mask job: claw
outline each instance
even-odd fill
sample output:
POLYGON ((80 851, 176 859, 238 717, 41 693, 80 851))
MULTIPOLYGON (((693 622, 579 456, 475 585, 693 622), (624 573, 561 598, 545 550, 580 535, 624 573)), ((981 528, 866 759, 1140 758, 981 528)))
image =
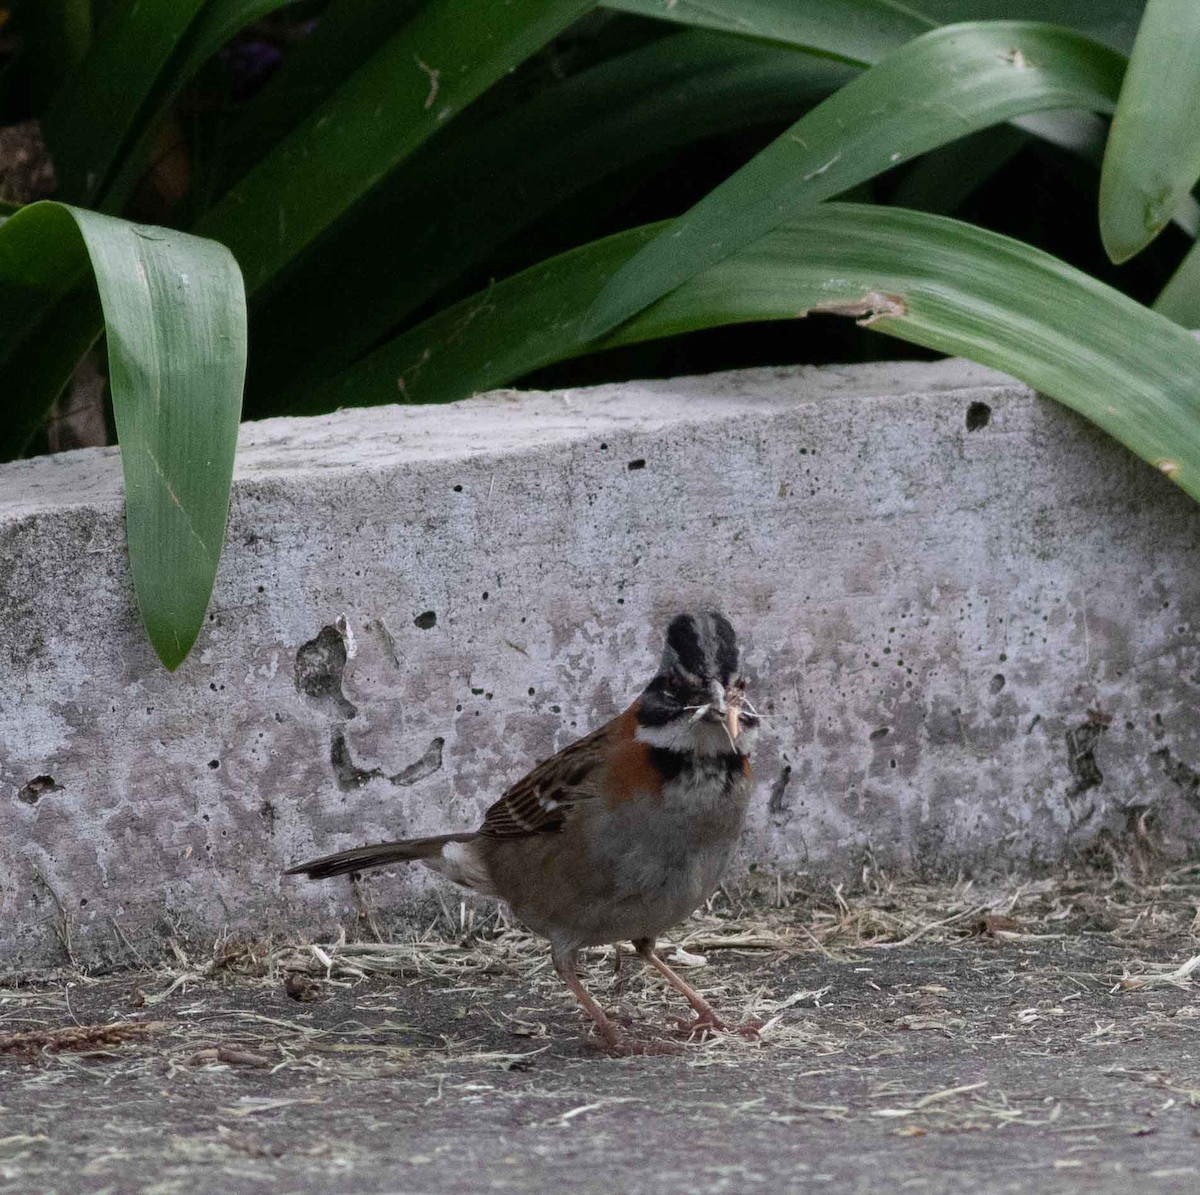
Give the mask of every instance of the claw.
POLYGON ((644 1041, 623 1034, 615 1040, 605 1040, 601 1048, 610 1056, 616 1058, 646 1056, 678 1056, 685 1052, 684 1047, 678 1044, 661 1040, 644 1041))
POLYGON ((728 1025, 716 1017, 699 1016, 692 1022, 678 1021, 680 1031, 690 1038, 700 1035, 700 1040, 713 1033, 740 1036, 749 1041, 760 1041, 761 1022, 749 1022, 734 1026, 728 1025))

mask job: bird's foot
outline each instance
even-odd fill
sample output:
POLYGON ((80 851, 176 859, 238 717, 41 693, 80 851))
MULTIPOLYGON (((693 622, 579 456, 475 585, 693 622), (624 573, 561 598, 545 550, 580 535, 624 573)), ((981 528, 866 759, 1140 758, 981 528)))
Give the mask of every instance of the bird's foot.
POLYGON ((597 1036, 589 1040, 596 1048, 611 1057, 662 1056, 684 1054, 684 1047, 677 1043, 654 1038, 648 1039, 636 1036, 628 1031, 634 1023, 628 1018, 622 1018, 619 1026, 610 1018, 607 1024, 595 1026, 597 1036))
POLYGON ((689 1039, 697 1038, 702 1041, 713 1034, 736 1035, 750 1041, 760 1041, 761 1022, 748 1022, 732 1026, 727 1024, 714 1014, 701 1014, 693 1021, 679 1021, 680 1032, 689 1039))
POLYGON ((623 1033, 616 1037, 603 1039, 601 1047, 608 1056, 616 1058, 640 1057, 677 1056, 685 1053, 685 1048, 678 1043, 657 1039, 642 1039, 623 1033))

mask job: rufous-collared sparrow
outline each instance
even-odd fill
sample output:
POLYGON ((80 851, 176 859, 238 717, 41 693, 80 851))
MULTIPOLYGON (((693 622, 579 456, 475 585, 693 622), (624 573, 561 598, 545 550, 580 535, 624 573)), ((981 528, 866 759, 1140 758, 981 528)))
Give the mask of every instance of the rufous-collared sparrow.
POLYGON ((505 900, 523 923, 550 942, 554 968, 588 1013, 607 1046, 615 1053, 646 1052, 626 1036, 583 987, 576 972, 580 948, 631 940, 639 956, 687 999, 699 1017, 692 1028, 725 1029, 711 1006, 655 953, 655 937, 697 908, 714 892, 737 842, 751 791, 750 747, 759 718, 746 698, 735 631, 719 612, 682 613, 670 623, 658 672, 631 706, 611 721, 537 766, 489 808, 478 830, 355 848, 300 864, 287 872, 319 879, 412 860, 477 893, 505 900))

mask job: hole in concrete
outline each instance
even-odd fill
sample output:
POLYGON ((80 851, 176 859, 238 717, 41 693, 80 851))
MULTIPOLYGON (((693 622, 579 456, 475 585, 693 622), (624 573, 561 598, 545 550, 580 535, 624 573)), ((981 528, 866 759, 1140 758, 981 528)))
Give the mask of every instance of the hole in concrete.
POLYGON ((352 790, 362 787, 372 779, 383 774, 377 769, 367 770, 357 767, 352 761, 344 733, 339 730, 334 733, 331 741, 330 760, 338 786, 343 790, 352 790))
POLYGON ((457 484, 453 486, 453 492, 462 492, 463 488, 462 484, 457 484))
POLYGON ((1106 724, 1090 721, 1068 732, 1065 737, 1068 754, 1068 765, 1075 782, 1068 791, 1068 797, 1077 797, 1102 783, 1103 775, 1095 759, 1094 752, 1106 729, 1106 724))
POLYGON ((208 762, 208 767, 212 770, 216 770, 220 768, 220 763, 219 759, 213 759, 208 762))
POLYGON ((441 737, 435 737, 419 759, 397 773, 388 777, 389 782, 398 786, 410 786, 439 771, 442 767, 442 757, 444 741, 441 737))
POLYGON ((357 709, 343 694, 342 685, 347 658, 346 645, 342 635, 335 626, 327 625, 321 629, 317 637, 303 644, 297 651, 295 667, 295 683, 297 691, 329 709, 330 715, 340 719, 350 719, 356 717, 357 709))
MULTIPOLYGON (((385 778, 381 768, 363 769, 353 762, 344 733, 339 730, 332 735, 330 757, 338 787, 345 791, 361 788, 373 779, 385 778)), ((397 773, 385 777, 391 784, 405 787, 413 785, 442 769, 444 740, 436 736, 417 760, 397 773)))
POLYGON ((877 729, 870 733, 869 737, 871 741, 877 741, 887 737, 890 733, 890 728, 886 726, 877 729))
POLYGON ((790 764, 785 764, 781 769, 777 778, 772 787, 768 807, 768 811, 773 814, 783 813, 787 809, 786 792, 792 771, 790 764))
POLYGON ((40 775, 33 778, 18 791, 18 798, 21 802, 32 806, 37 804, 42 796, 52 792, 61 791, 62 786, 57 783, 51 775, 40 775))
POLYGON ((437 617, 434 611, 430 610, 422 613, 414 618, 414 625, 421 629, 431 629, 436 625, 437 617))
POLYGON ((627 467, 628 471, 637 471, 645 468, 646 464, 645 460, 639 458, 628 462, 627 467))
POLYGON ((1159 760, 1169 780, 1179 788, 1184 799, 1195 808, 1200 809, 1200 772, 1173 756, 1169 748, 1163 747, 1151 753, 1151 757, 1159 760))
POLYGON ((999 694, 1004 688, 1006 684, 1006 679, 1003 674, 998 673, 993 675, 989 683, 989 690, 992 695, 999 694))
POLYGON ((971 403, 968 407, 966 415, 966 428, 970 433, 984 428, 989 424, 992 412, 991 407, 986 403, 977 401, 971 403))

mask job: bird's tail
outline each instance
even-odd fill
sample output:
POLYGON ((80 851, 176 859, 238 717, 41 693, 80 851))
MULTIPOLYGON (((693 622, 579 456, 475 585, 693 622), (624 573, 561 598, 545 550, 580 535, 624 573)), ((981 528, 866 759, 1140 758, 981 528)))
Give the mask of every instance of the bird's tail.
POLYGON ((438 866, 446 845, 454 843, 467 843, 475 837, 472 833, 460 833, 413 839, 354 848, 305 862, 285 870, 287 875, 303 874, 314 880, 321 879, 401 862, 422 861, 436 870, 443 870, 438 866))

